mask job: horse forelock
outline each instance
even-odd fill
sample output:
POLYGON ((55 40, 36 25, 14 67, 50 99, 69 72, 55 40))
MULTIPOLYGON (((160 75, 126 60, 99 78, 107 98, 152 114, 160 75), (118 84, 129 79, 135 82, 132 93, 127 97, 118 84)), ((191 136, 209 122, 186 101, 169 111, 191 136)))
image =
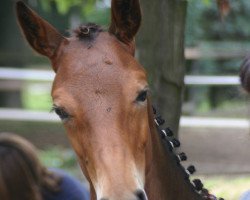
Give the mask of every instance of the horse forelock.
POLYGON ((72 31, 72 36, 77 38, 82 41, 91 41, 95 40, 99 33, 104 31, 102 27, 94 23, 86 23, 88 24, 83 24, 78 27, 72 31))

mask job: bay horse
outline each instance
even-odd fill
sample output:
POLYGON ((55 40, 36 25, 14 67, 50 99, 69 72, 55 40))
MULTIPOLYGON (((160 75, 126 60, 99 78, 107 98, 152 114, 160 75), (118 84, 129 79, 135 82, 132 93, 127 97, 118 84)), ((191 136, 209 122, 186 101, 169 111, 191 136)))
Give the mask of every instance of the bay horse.
POLYGON ((179 162, 186 159, 185 154, 175 155, 174 148, 180 145, 178 140, 169 137, 171 132, 169 129, 161 130, 162 119, 154 115, 150 101, 148 84, 145 69, 135 60, 135 36, 140 26, 141 20, 141 13, 139 0, 111 0, 111 24, 106 32, 101 27, 91 23, 80 26, 73 31, 73 35, 67 38, 61 35, 55 28, 20 1, 16 3, 16 11, 19 24, 25 37, 34 50, 50 59, 52 67, 56 74, 52 88, 53 110, 59 115, 66 130, 69 139, 75 151, 82 170, 90 184, 91 200, 186 200, 217 199, 206 191, 199 180, 189 181, 189 175, 195 170, 192 166, 185 170, 179 162))

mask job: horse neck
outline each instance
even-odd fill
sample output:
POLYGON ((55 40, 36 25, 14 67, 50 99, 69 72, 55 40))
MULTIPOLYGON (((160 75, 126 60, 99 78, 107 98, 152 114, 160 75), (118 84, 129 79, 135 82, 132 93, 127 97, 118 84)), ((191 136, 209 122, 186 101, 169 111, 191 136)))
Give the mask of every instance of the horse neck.
MULTIPOLYGON (((179 165, 174 158, 173 153, 163 146, 163 144, 154 123, 154 118, 152 113, 149 114, 150 137, 146 152, 146 168, 145 189, 149 200, 157 199, 158 200, 195 200, 202 199, 200 195, 195 191, 189 180, 185 179, 183 171, 179 165)), ((151 109, 151 106, 148 107, 151 109)))

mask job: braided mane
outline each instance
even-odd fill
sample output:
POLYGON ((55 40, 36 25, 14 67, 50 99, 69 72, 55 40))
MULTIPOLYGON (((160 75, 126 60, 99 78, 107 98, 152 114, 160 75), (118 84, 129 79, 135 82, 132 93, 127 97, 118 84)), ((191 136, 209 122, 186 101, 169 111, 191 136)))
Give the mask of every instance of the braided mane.
POLYGON ((166 150, 170 155, 172 159, 172 161, 176 163, 176 167, 182 172, 184 181, 186 181, 191 187, 194 191, 200 195, 201 199, 206 200, 225 200, 222 198, 218 198, 215 196, 209 193, 207 189, 203 187, 203 184, 200 179, 195 179, 191 181, 190 180, 190 175, 191 175, 196 171, 195 166, 191 165, 186 169, 182 166, 181 162, 187 160, 187 156, 184 152, 177 154, 176 155, 175 148, 181 147, 179 146, 181 145, 180 141, 175 138, 173 138, 173 134, 172 130, 168 127, 164 129, 161 129, 161 127, 165 122, 165 121, 161 116, 157 116, 157 113, 155 108, 153 106, 153 112, 155 117, 154 119, 158 133, 159 133, 162 140, 161 140, 165 148, 165 152, 166 150))

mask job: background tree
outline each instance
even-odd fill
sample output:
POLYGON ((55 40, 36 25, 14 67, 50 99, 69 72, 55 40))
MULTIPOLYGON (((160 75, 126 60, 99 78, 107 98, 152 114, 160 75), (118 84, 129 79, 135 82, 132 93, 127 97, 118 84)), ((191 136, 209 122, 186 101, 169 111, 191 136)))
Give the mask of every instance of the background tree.
POLYGON ((137 40, 139 52, 139 59, 143 66, 147 69, 150 82, 153 91, 154 101, 160 112, 167 121, 167 125, 171 127, 176 135, 178 132, 179 121, 180 117, 182 104, 182 98, 184 83, 185 66, 184 53, 184 37, 187 1, 181 0, 155 0, 153 1, 141 1, 142 9, 144 14, 142 27, 139 36, 137 36, 137 40))
MULTIPOLYGON (((15 17, 13 10, 13 5, 12 1, 6 0, 2 0, 0 8, 0 25, 1 29, 0 34, 0 66, 11 66, 18 67, 23 66, 24 62, 23 62, 27 57, 27 51, 23 51, 25 47, 17 27, 15 17), (21 56, 19 52, 24 52, 21 56)), ((0 107, 6 106, 15 107, 21 107, 21 91, 13 89, 10 91, 6 91, 0 90, 0 107)), ((10 83, 12 82, 14 81, 10 81, 10 83)))

